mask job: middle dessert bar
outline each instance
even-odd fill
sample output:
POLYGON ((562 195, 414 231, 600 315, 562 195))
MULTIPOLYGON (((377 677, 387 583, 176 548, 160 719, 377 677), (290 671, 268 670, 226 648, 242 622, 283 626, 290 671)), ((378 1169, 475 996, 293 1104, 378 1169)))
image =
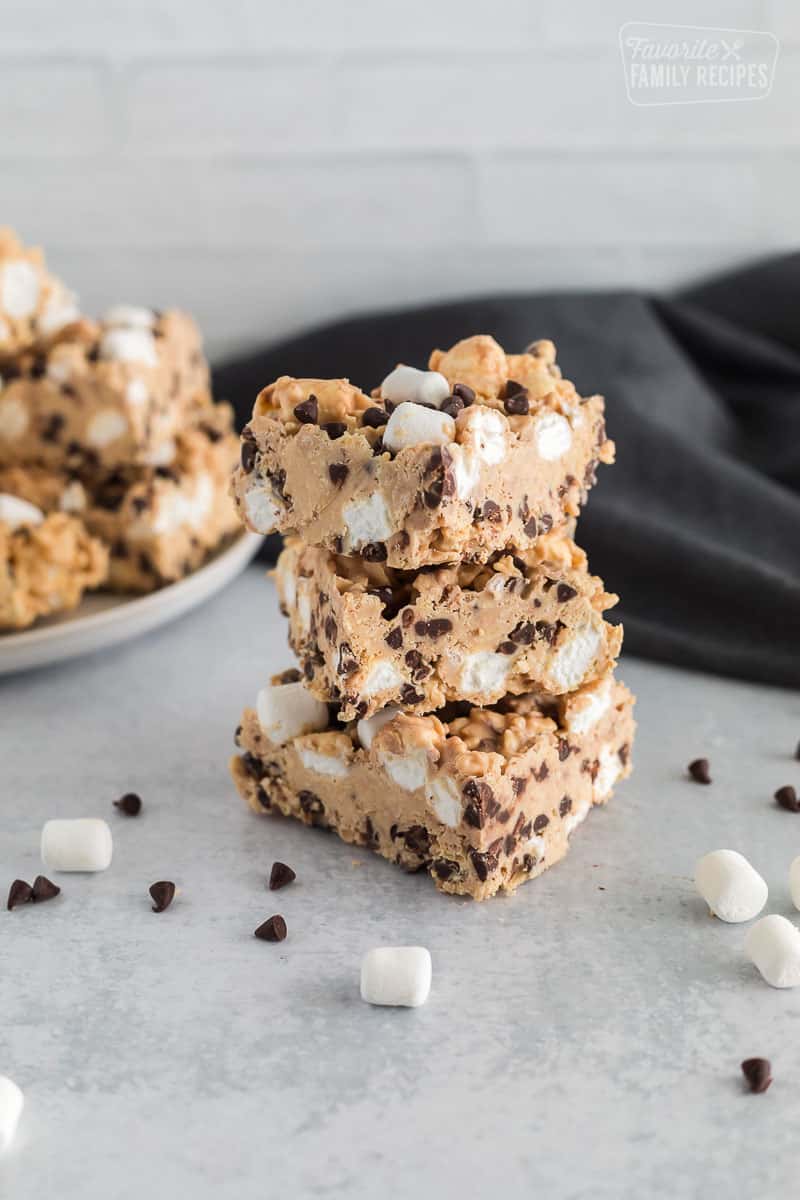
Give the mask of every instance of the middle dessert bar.
POLYGON ((497 556, 485 566, 466 563, 414 572, 397 571, 383 564, 340 556, 290 539, 281 555, 276 569, 281 606, 290 619, 290 645, 300 660, 308 689, 320 699, 338 704, 342 721, 365 717, 391 704, 412 712, 429 712, 459 699, 487 706, 506 696, 534 691, 554 695, 569 692, 607 672, 619 654, 623 630, 606 622, 602 615, 618 598, 605 592, 600 579, 588 573, 585 554, 569 539, 552 533, 538 540, 533 550, 497 556))

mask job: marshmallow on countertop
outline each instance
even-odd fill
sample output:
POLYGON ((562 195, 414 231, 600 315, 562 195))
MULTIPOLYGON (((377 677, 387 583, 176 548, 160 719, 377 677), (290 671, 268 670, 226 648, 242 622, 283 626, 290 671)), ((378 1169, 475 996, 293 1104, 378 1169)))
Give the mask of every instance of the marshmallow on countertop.
POLYGON ((381 398, 396 406, 407 402, 433 405, 438 409, 450 393, 450 387, 445 377, 437 371, 426 371, 400 364, 381 383, 381 398))
POLYGON ((453 441, 455 437, 455 423, 452 417, 447 414, 409 402, 403 402, 394 410, 386 426, 383 441, 384 447, 395 454, 405 448, 423 444, 444 445, 453 441))
POLYGON ((327 705, 313 696, 301 682, 280 685, 269 685, 258 693, 256 708, 259 722, 263 731, 275 745, 280 745, 295 737, 325 729, 330 721, 327 705))
POLYGON ((725 922, 736 923, 750 920, 760 912, 766 903, 768 895, 767 884, 746 859, 736 851, 721 849, 707 854, 697 862, 694 875, 696 889, 708 905, 712 913, 725 922))
POLYGON ((47 821, 42 829, 41 840, 41 855, 44 865, 52 870, 62 871, 95 872, 106 870, 112 861, 113 846, 111 830, 105 820, 94 818, 56 819, 47 821))
POLYGON ((10 1146, 15 1136, 18 1124, 24 1105, 24 1098, 21 1089, 9 1077, 0 1075, 0 1154, 4 1153, 10 1146))
POLYGON ((43 521, 44 516, 41 510, 31 503, 8 493, 0 493, 0 522, 7 524, 13 529, 26 525, 38 525, 43 521))
POLYGON ((777 914, 771 914, 756 922, 749 931, 745 943, 745 952, 767 983, 776 988, 794 987, 800 984, 800 931, 786 918, 777 914))
POLYGON ((426 1002, 430 989, 432 976, 432 965, 430 953, 426 948, 415 946, 400 947, 379 947, 368 951, 362 960, 360 983, 361 998, 368 1003, 375 1005, 418 1007, 426 1002))

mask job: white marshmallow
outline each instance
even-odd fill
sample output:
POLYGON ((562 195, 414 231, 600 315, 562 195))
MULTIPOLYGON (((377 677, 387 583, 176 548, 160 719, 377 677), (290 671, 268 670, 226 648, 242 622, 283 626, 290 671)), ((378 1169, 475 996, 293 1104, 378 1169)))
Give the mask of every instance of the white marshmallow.
POLYGON ((800 909, 800 855, 791 862, 789 876, 791 897, 795 908, 800 909))
POLYGON ((130 380, 127 384, 125 392, 126 403, 132 407, 140 407, 146 403, 148 398, 148 391, 145 382, 140 378, 135 378, 130 380))
POLYGON ((708 905, 712 913, 724 921, 734 923, 750 920, 760 912, 766 903, 768 895, 767 884, 746 859, 736 851, 721 849, 709 853, 696 862, 694 880, 696 889, 708 905))
POLYGON ((420 370, 411 366, 400 365, 385 378, 381 385, 381 398, 395 405, 410 402, 433 404, 437 409, 450 394, 450 387, 445 377, 438 372, 420 370))
POLYGON ((312 602, 310 592, 311 582, 301 578, 298 585, 296 612, 297 617, 301 630, 307 634, 310 630, 312 614, 312 602))
POLYGON ((390 417, 386 427, 383 440, 385 448, 396 454, 404 448, 420 445, 444 445, 453 441, 455 436, 455 423, 452 417, 444 413, 407 402, 399 405, 390 417))
POLYGON ((87 505, 87 497, 86 492, 82 484, 79 480, 71 480, 62 491, 59 504, 61 511, 69 513, 78 513, 84 510, 87 505))
POLYGON ((601 642, 601 631, 592 624, 587 622, 581 626, 565 639, 554 655, 550 665, 550 673, 558 692, 564 693, 572 691, 579 686, 597 656, 601 642))
POLYGON ((397 706, 389 705, 369 718, 362 718, 357 723, 356 729, 359 742, 364 749, 369 750, 376 735, 383 727, 391 721, 400 710, 397 706))
POLYGON ((572 833, 587 817, 592 806, 591 802, 587 800, 580 805, 575 807, 566 818, 564 824, 565 836, 570 837, 572 833))
POLYGON ((44 865, 52 870, 65 871, 96 872, 106 870, 112 861, 113 846, 111 830, 105 821, 97 818, 82 818, 78 819, 56 819, 47 821, 42 829, 41 840, 41 855, 44 865))
POLYGON ((379 492, 374 492, 368 499, 353 500, 343 507, 343 517, 348 533, 348 548, 353 550, 374 542, 384 541, 392 535, 392 529, 385 501, 379 492))
POLYGON ((776 988, 794 987, 800 984, 800 931, 791 922, 781 915, 771 914, 756 922, 749 931, 745 943, 745 952, 767 983, 776 988))
POLYGON ((551 412, 540 417, 535 426, 535 436, 537 448, 540 457, 546 461, 555 461, 568 451, 572 442, 572 432, 568 421, 561 414, 551 412))
POLYGON ((0 521, 15 529, 23 525, 38 525, 43 521, 44 515, 40 509, 31 503, 21 498, 5 493, 0 493, 0 521))
POLYGON ((622 772, 622 764, 615 749, 611 746, 607 745, 602 747, 599 753, 599 769, 593 785, 593 798, 598 801, 606 798, 611 792, 614 785, 622 772))
POLYGON ((106 313, 103 318, 104 323, 109 326, 150 330, 154 327, 156 318, 152 310, 139 306, 120 304, 111 307, 106 313))
POLYGON ((167 534, 188 527, 196 530, 202 525, 212 505, 214 496, 212 477, 206 472, 200 472, 190 495, 179 491, 170 493, 161 497, 155 518, 150 521, 145 519, 142 527, 149 531, 167 534))
POLYGON ((51 297, 47 302, 43 311, 38 320, 38 326, 39 332, 47 336, 57 333, 66 326, 79 320, 80 312, 75 294, 64 290, 51 297))
POLYGON ((166 439, 160 443, 146 455, 144 456, 143 460, 147 465, 154 466, 164 466, 169 465, 174 461, 177 451, 177 443, 172 439, 166 439))
POLYGON ((481 699, 486 693, 494 693, 501 689, 511 668, 511 660, 509 656, 489 651, 478 651, 464 657, 459 686, 461 692, 467 700, 473 697, 481 699))
POLYGON ((20 1088, 8 1076, 0 1076, 0 1154, 4 1153, 9 1148, 15 1137, 19 1120, 24 1106, 24 1097, 20 1088))
POLYGON ((348 762, 338 754, 330 755, 311 748, 298 747, 298 754, 302 764, 305 768, 318 774, 336 777, 344 777, 348 772, 348 762))
POLYGON ((398 687, 402 681, 403 677, 393 664, 387 660, 378 660, 369 671, 361 687, 361 691, 364 696, 370 697, 380 692, 398 687))
POLYGON ((427 755, 423 750, 413 754, 409 753, 397 755, 386 752, 380 754, 379 759, 384 769, 394 783, 404 790, 412 792, 424 787, 427 779, 428 761, 427 755))
POLYGON ((0 436, 8 440, 20 439, 27 430, 29 425, 29 417, 28 410, 19 398, 12 395, 0 401, 0 436))
POLYGON ((150 330, 131 327, 111 327, 104 332, 100 344, 100 355, 103 359, 137 363, 148 366, 157 367, 158 359, 155 340, 150 330))
POLYGON ((254 484, 245 492, 244 504, 247 521, 251 528, 260 534, 269 534, 278 524, 279 510, 277 506, 258 484, 254 484))
POLYGON ((40 290, 40 282, 38 272, 28 261, 21 260, 8 263, 0 269, 0 307, 12 318, 21 319, 33 316, 38 303, 40 290))
POLYGON ((462 803, 460 794, 456 785, 449 777, 434 777, 429 787, 428 798, 432 808, 438 820, 447 827, 454 828, 459 825, 462 815, 462 803))
POLYGON ((508 424, 505 417, 496 410, 480 405, 474 405, 460 415, 461 441, 471 446, 479 459, 488 465, 496 465, 506 457, 506 435, 508 424))
POLYGON ((403 947, 381 947, 372 949, 365 954, 361 964, 360 987, 361 998, 366 1002, 375 1005, 417 1007, 425 1003, 430 991, 432 976, 432 963, 429 951, 424 947, 407 946, 403 947))
POLYGON ((102 409, 92 417, 87 428, 86 434, 89 444, 98 448, 103 448, 126 434, 128 430, 128 422, 124 415, 113 409, 102 409))
POLYGON ((452 457, 452 468, 455 482, 456 494, 460 500, 465 501, 472 499, 479 479, 481 465, 481 461, 474 449, 455 444, 448 449, 452 457))
POLYGON ((611 679, 604 679, 599 683, 581 693, 575 700, 568 700, 566 704, 565 721, 565 726, 568 731, 577 734, 584 734, 590 729, 603 717, 610 707, 612 695, 611 679))
POLYGON ((67 358, 59 358, 54 355, 49 358, 46 368, 46 375, 48 379, 60 384, 66 383, 70 377, 72 369, 72 362, 67 358))
POLYGON ((301 682, 280 685, 270 685, 258 692, 256 707, 259 722, 264 733, 274 744, 281 745, 292 738, 325 729, 329 722, 328 706, 308 692, 301 682))

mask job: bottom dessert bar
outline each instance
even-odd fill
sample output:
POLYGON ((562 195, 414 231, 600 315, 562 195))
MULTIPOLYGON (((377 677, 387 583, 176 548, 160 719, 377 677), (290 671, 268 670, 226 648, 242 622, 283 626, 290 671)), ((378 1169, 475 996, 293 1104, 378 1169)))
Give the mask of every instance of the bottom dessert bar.
POLYGON ((335 831, 344 841, 366 846, 408 870, 427 870, 440 891, 484 899, 536 876, 565 856, 571 834, 595 804, 605 804, 616 782, 630 774, 634 698, 611 674, 555 702, 531 695, 511 697, 488 709, 458 705, 421 717, 391 710, 345 726, 337 725, 326 706, 307 695, 292 670, 279 677, 258 697, 258 710, 246 709, 235 739, 242 753, 231 760, 231 771, 238 790, 257 814, 280 813, 335 831), (286 735, 299 708, 304 731, 286 735))
POLYGON ((80 520, 61 513, 54 513, 39 524, 27 524, 14 528, 0 519, 0 630, 21 629, 31 625, 38 618, 73 608, 79 603, 84 591, 103 584, 108 568, 108 554, 102 543, 89 536, 80 520))
POLYGON ((179 434, 171 464, 158 467, 135 467, 97 474, 72 475, 39 467, 0 467, 0 491, 21 497, 45 511, 66 511, 79 516, 90 532, 110 548, 110 565, 105 587, 118 591, 146 592, 183 577, 198 567, 223 540, 239 530, 239 522, 228 490, 231 469, 238 457, 238 441, 232 430, 232 414, 227 404, 209 407, 202 423, 179 434))

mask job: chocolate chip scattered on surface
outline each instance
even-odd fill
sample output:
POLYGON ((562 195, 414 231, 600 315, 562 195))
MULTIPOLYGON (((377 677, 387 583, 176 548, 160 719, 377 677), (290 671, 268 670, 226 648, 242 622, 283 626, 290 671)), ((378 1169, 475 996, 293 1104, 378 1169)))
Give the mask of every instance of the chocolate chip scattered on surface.
POLYGON ((417 946, 377 947, 367 952, 362 959, 360 981, 360 992, 362 1000, 373 1005, 388 1006, 419 1007, 425 1003, 430 991, 432 976, 432 963, 430 953, 426 948, 417 946))
POLYGON ((132 817, 138 816, 141 811, 142 803, 140 796, 135 793, 126 793, 119 799, 114 802, 114 806, 126 815, 132 817))
POLYGON ((275 914, 266 921, 255 930, 254 936, 259 939, 271 942, 281 942, 287 937, 287 927, 284 918, 279 914, 275 914))
POLYGON ((750 920, 762 910, 768 898, 767 884, 745 857, 733 850, 721 849, 706 854, 696 863, 694 877, 696 890, 707 903, 712 914, 729 923, 737 923, 750 920))
POLYGON ((268 886, 271 891, 280 889, 292 883, 296 878, 296 873, 287 865, 279 861, 275 861, 272 866, 268 886))
POLYGON ((19 879, 15 879, 10 886, 7 901, 7 910, 11 911, 16 907, 29 901, 32 896, 32 888, 26 881, 19 879))
POLYGON ((31 899, 33 902, 40 903, 54 898, 60 894, 61 888, 55 884, 46 877, 42 875, 38 875, 35 880, 32 889, 31 899))
POLYGON ((688 768, 689 775, 695 782, 703 784, 709 784, 712 782, 710 772, 710 764, 708 758, 701 758, 691 761, 688 768))
POLYGON ((772 1082, 771 1063, 766 1058, 755 1057, 744 1060, 740 1065, 749 1092, 759 1094, 767 1091, 772 1082))
POLYGON ((777 789, 774 794, 774 798, 780 807, 787 811, 794 812, 800 812, 800 804, 795 788, 790 785, 786 785, 777 789))
POLYGON ((150 886, 149 891, 151 897, 153 901, 153 912, 160 913, 166 910, 170 905, 175 897, 176 889, 174 882, 170 881, 158 881, 150 886))

